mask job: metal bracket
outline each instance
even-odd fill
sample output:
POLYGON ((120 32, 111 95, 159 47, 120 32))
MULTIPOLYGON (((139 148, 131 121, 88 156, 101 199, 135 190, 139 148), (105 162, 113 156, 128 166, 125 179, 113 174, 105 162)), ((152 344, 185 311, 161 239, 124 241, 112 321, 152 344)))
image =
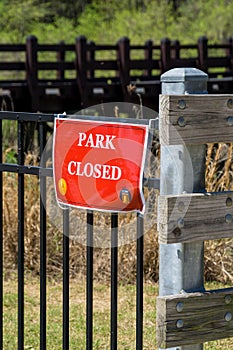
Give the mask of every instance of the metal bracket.
POLYGON ((160 179, 158 178, 144 178, 143 183, 144 186, 147 187, 149 188, 147 189, 158 189, 159 191, 160 187, 160 179))

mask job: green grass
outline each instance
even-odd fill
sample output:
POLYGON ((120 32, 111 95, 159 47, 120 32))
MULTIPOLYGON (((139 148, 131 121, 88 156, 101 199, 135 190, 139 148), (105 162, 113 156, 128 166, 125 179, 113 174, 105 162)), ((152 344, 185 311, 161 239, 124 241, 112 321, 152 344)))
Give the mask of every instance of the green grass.
MULTIPOLYGON (((135 342, 135 330, 136 314, 135 297, 136 291, 135 286, 131 285, 124 286, 120 285, 118 292, 118 350, 131 350, 136 349, 135 342)), ((110 287, 95 282, 94 287, 94 315, 93 330, 94 334, 93 341, 93 350, 110 350, 110 287)), ((85 284, 80 281, 71 281, 70 286, 70 350, 85 350, 85 307, 85 284)), ((48 282, 47 291, 47 350, 57 350, 62 349, 62 283, 48 282)), ((25 284, 25 349, 30 350, 39 350, 39 316, 40 310, 39 299, 39 280, 31 277, 25 284)), ((4 350, 15 350, 17 347, 17 282, 14 280, 10 280, 4 283, 4 350)), ((157 350, 155 333, 157 285, 145 284, 144 289, 144 349, 157 350)), ((232 339, 210 342, 205 344, 205 350, 228 350, 232 349, 232 339)), ((218 287, 216 284, 207 287, 210 289, 218 287)))

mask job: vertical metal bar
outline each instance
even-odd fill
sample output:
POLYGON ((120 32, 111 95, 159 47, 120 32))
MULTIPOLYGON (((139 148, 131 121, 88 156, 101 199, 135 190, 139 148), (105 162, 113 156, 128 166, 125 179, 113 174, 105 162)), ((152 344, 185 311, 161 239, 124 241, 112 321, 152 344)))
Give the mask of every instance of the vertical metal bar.
POLYGON ((112 215, 111 213, 111 350, 117 350, 117 325, 118 293, 118 214, 113 213, 112 215))
MULTIPOLYGON (((3 179, 2 172, 0 172, 0 348, 3 349, 3 179)), ((2 119, 0 122, 0 163, 2 163, 2 119)))
MULTIPOLYGON (((24 350, 24 174, 19 172, 18 177, 18 350, 24 350)), ((24 149, 23 145, 24 137, 24 126, 22 121, 18 121, 18 164, 23 166, 24 162, 24 149)))
POLYGON ((87 256, 87 260, 86 291, 87 295, 86 296, 86 349, 88 350, 92 350, 93 344, 93 213, 89 211, 87 213, 87 250, 86 252, 87 256))
POLYGON ((63 210, 63 350, 69 350, 69 210, 63 210))
MULTIPOLYGON (((197 243, 177 244, 168 245, 164 244, 160 244, 159 250, 160 262, 159 267, 159 295, 179 294, 182 290, 189 291, 195 291, 204 289, 203 273, 204 257, 204 245, 202 241, 197 243)), ((161 170, 160 187, 160 195, 187 193, 203 191, 205 186, 205 161, 206 149, 205 145, 189 146, 185 148, 182 144, 177 146, 161 146, 161 157, 160 166, 161 170)), ((169 71, 162 75, 161 79, 162 83, 162 94, 169 94, 206 93, 207 81, 208 76, 203 72, 197 69, 191 68, 177 68, 169 71)), ((170 350, 203 350, 202 344, 193 344, 195 345, 171 348, 170 350)))
MULTIPOLYGON (((40 350, 46 350, 46 177, 41 175, 40 182, 40 350)), ((46 133, 45 124, 41 122, 39 125, 39 138, 40 146, 41 166, 44 167, 42 154, 43 154, 44 149, 46 141, 46 133)))
POLYGON ((139 214, 137 214, 137 265, 136 296, 136 350, 142 350, 143 348, 143 253, 144 247, 143 226, 143 217, 139 214))

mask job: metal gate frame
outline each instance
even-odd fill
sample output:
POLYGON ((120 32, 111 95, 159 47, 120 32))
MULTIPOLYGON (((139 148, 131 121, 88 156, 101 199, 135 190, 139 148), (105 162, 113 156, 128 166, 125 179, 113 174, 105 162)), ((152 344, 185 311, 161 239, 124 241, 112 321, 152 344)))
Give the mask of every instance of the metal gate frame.
MULTIPOLYGON (((23 350, 25 341, 24 332, 24 304, 25 300, 24 287, 24 218, 25 214, 24 189, 24 179, 25 175, 40 176, 40 350, 46 350, 46 309, 47 305, 46 296, 46 281, 47 277, 46 266, 46 204, 43 198, 46 198, 46 177, 53 177, 53 168, 46 168, 42 155, 46 144, 47 123, 53 123, 55 115, 35 113, 30 113, 0 112, 0 146, 3 150, 2 129, 2 120, 9 120, 14 121, 18 124, 17 131, 18 143, 17 164, 11 164, 3 163, 2 151, 0 157, 0 259, 0 348, 3 348, 3 234, 3 172, 18 174, 18 350, 23 350), (24 144, 25 132, 25 123, 34 123, 38 130, 40 166, 33 166, 25 165, 24 144)), ((87 237, 86 258, 87 265, 86 268, 86 350, 93 350, 93 252, 94 254, 93 241, 94 228, 93 225, 93 211, 87 211, 86 219, 87 227, 86 233, 87 237)), ((111 350, 116 350, 118 336, 117 332, 118 296, 118 214, 112 212, 111 217, 111 298, 110 345, 111 350)), ((137 222, 136 227, 137 243, 136 252, 137 256, 136 299, 136 350, 143 350, 143 251, 144 247, 143 226, 143 217, 137 213, 137 222)), ((63 313, 62 350, 69 350, 69 210, 63 210, 63 304, 62 302, 63 313)), ((159 188, 159 179, 145 179, 145 185, 150 187, 159 188)), ((126 123, 149 124, 150 120, 130 119, 120 120, 126 123)), ((111 121, 111 118, 101 117, 99 120, 111 121)), ((159 121, 155 121, 152 126, 157 129, 159 121)), ((83 119, 92 119, 92 117, 83 116, 83 119)), ((112 121, 117 120, 112 117, 112 121)))

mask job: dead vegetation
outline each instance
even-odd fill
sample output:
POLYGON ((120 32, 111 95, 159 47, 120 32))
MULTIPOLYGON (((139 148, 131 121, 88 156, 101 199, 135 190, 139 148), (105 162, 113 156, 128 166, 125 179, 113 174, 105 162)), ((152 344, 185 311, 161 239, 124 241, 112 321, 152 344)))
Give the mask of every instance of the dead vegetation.
MULTIPOLYGON (((25 175, 25 269, 39 275, 40 267, 40 230, 39 219, 40 215, 39 180, 36 176, 25 175)), ((6 277, 17 268, 18 235, 17 230, 18 221, 17 174, 4 173, 4 184, 3 188, 4 204, 4 234, 3 238, 4 248, 4 269, 6 277)), ((233 185, 232 144, 208 144, 206 163, 206 191, 217 191, 232 190, 233 185)), ((205 242, 205 279, 228 283, 233 281, 233 268, 232 264, 233 250, 233 239, 205 242)), ((63 237, 60 228, 61 222, 56 224, 56 220, 61 219, 62 213, 55 210, 52 221, 50 215, 47 222, 47 266, 48 276, 52 278, 58 278, 62 276, 62 261, 63 237)), ((105 248, 99 248, 98 239, 110 239, 110 223, 109 216, 98 214, 95 218, 96 225, 99 229, 94 235, 97 243, 94 249, 94 279, 103 282, 109 282, 111 269, 110 264, 110 250, 107 243, 105 248)), ((145 280, 149 282, 156 282, 158 278, 158 245, 156 227, 156 217, 153 215, 147 218, 144 239, 144 272, 145 280)), ((126 243, 120 246, 118 251, 119 277, 120 284, 134 283, 136 276, 136 240, 131 236, 126 243)), ((73 236, 70 240, 70 277, 83 277, 86 273, 86 246, 79 236, 73 236)), ((77 219, 77 211, 71 214, 71 226, 77 227, 85 238, 86 221, 84 211, 77 219)), ((135 226, 136 217, 131 216, 127 225, 127 219, 125 215, 118 222, 127 228, 120 233, 121 237, 125 238, 135 226)), ((36 157, 28 156, 26 161, 31 164, 37 162, 36 157)), ((47 192, 51 198, 49 191, 53 191, 51 182, 47 192)))

